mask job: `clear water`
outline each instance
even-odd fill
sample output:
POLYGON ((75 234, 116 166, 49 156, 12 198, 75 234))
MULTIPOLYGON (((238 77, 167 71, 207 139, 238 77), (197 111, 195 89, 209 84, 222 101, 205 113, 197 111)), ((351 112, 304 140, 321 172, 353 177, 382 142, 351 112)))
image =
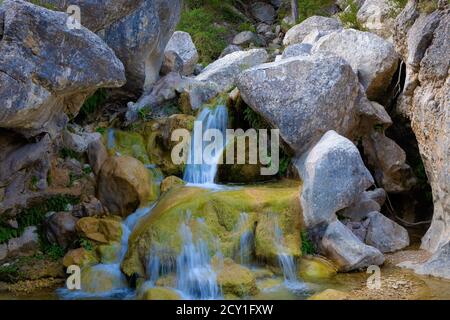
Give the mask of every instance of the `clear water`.
POLYGON ((226 106, 222 105, 219 105, 213 109, 205 108, 201 111, 196 121, 191 139, 190 150, 188 157, 188 162, 185 168, 184 176, 184 180, 189 183, 196 184, 205 184, 214 185, 214 182, 217 171, 219 160, 222 155, 224 147, 226 143, 225 139, 227 126, 228 126, 228 114, 226 106), (213 142, 205 141, 203 138, 206 131, 212 129, 218 130, 224 138, 223 141, 214 141, 217 146, 212 153, 212 159, 205 159, 203 156, 203 152, 207 146, 213 142), (198 126, 200 122, 202 125, 198 126))
POLYGON ((238 256, 236 260, 241 264, 247 266, 251 266, 253 247, 254 249, 254 238, 253 231, 249 223, 249 217, 246 212, 241 213, 236 227, 236 230, 240 235, 238 252, 237 256, 238 256))

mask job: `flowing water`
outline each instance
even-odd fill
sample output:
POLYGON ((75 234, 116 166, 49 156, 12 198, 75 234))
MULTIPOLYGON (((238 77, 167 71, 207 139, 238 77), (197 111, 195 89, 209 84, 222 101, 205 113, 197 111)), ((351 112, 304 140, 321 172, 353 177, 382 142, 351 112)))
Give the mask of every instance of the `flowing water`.
POLYGON ((239 245, 237 257, 236 261, 245 266, 250 266, 252 258, 252 254, 254 246, 254 240, 253 231, 249 223, 249 217, 247 213, 244 212, 240 214, 239 220, 236 227, 236 231, 240 234, 239 245))
POLYGON ((208 185, 214 186, 214 182, 217 171, 219 160, 222 155, 224 147, 226 143, 225 139, 227 126, 228 126, 228 114, 226 106, 222 105, 219 105, 213 109, 206 107, 201 111, 196 121, 191 139, 190 150, 187 163, 184 174, 184 180, 189 183, 193 184, 208 185), (205 159, 203 156, 203 151, 213 142, 204 140, 203 138, 208 129, 211 134, 212 130, 216 130, 221 133, 222 141, 218 140, 214 140, 215 149, 213 149, 211 153, 212 159, 205 159))

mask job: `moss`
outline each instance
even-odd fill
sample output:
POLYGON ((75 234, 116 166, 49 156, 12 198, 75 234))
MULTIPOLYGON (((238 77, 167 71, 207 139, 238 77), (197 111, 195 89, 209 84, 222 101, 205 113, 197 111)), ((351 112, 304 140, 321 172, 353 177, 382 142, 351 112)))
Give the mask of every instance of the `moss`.
POLYGON ((124 131, 118 130, 114 130, 114 135, 115 139, 113 147, 108 150, 111 155, 115 155, 117 152, 121 155, 125 155, 133 157, 139 160, 144 164, 150 164, 150 160, 147 154, 143 137, 137 132, 124 131))
MULTIPOLYGON (((300 220, 301 214, 298 196, 298 183, 286 181, 282 183, 248 187, 221 191, 216 191, 184 186, 169 191, 162 196, 157 205, 149 216, 143 219, 130 236, 128 252, 122 267, 127 276, 136 273, 142 276, 145 274, 143 262, 147 259, 152 248, 159 255, 161 260, 169 262, 174 260, 180 251, 182 239, 178 231, 181 223, 188 223, 193 233, 194 240, 201 238, 207 242, 211 252, 216 252, 218 240, 222 254, 227 257, 232 257, 241 235, 246 230, 234 230, 242 212, 247 212, 251 226, 268 214, 278 215, 279 224, 286 238, 286 245, 295 256, 300 256, 300 220), (191 216, 187 219, 189 211, 191 216)), ((275 255, 273 250, 268 253, 265 248, 269 243, 261 243, 259 252, 261 258, 269 260, 266 254, 275 255)), ((267 238, 266 242, 273 242, 273 238, 267 238)))
POLYGON ((161 287, 154 287, 146 289, 140 294, 140 299, 145 300, 181 300, 180 296, 177 292, 172 289, 161 287))
MULTIPOLYGON (((438 0, 420 0, 419 3, 418 8, 420 12, 424 13, 429 14, 438 9, 438 0)), ((450 3, 450 1, 447 2, 450 3)))
POLYGON ((315 281, 332 278, 337 273, 337 269, 335 265, 331 262, 323 257, 317 256, 306 256, 301 258, 299 265, 298 272, 299 276, 304 280, 309 281, 315 281))
POLYGON ((247 268, 236 263, 232 260, 228 258, 225 258, 222 265, 216 261, 213 261, 213 267, 217 275, 217 281, 224 295, 232 295, 238 297, 243 297, 250 296, 254 295, 258 293, 258 289, 256 285, 256 280, 252 272, 247 268))
POLYGON ((408 1, 409 0, 388 0, 388 3, 390 7, 389 15, 392 19, 393 18, 397 17, 400 13, 405 7, 408 1))

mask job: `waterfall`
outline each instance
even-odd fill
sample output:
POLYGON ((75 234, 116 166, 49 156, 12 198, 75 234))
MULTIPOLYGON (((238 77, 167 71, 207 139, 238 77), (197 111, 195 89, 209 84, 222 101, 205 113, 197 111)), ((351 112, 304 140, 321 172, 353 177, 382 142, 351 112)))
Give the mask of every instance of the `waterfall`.
POLYGON ((184 178, 186 182, 194 184, 214 184, 214 180, 217 172, 218 164, 219 160, 222 155, 225 144, 226 131, 228 124, 228 114, 226 106, 223 105, 219 105, 213 109, 206 107, 201 111, 196 121, 191 139, 190 151, 188 157, 188 161, 185 169, 184 178), (206 131, 212 129, 217 129, 222 135, 224 141, 215 141, 218 147, 212 155, 213 159, 208 163, 203 157, 203 150, 213 142, 204 141, 203 137, 206 131))
POLYGON ((253 250, 253 244, 254 240, 253 231, 249 225, 249 217, 247 213, 243 212, 240 215, 236 228, 236 232, 240 233, 238 253, 239 263, 243 265, 250 266, 251 261, 251 257, 253 250))
MULTIPOLYGON (((128 249, 128 241, 132 231, 138 223, 140 219, 150 213, 155 205, 153 204, 152 206, 138 209, 125 220, 122 224, 122 236, 119 254, 117 256, 116 260, 111 263, 101 263, 91 267, 91 272, 100 277, 107 274, 110 279, 114 279, 114 287, 111 291, 103 292, 97 292, 93 293, 80 290, 71 291, 65 288, 57 290, 58 294, 64 299, 102 298, 128 298, 133 296, 133 292, 128 286, 126 279, 120 267, 128 249)), ((95 282, 90 286, 95 288, 95 282)))
POLYGON ((293 256, 287 253, 287 251, 284 245, 284 239, 282 231, 279 226, 278 221, 275 221, 275 245, 277 249, 277 253, 279 265, 283 272, 285 286, 290 290, 298 292, 304 292, 308 290, 308 287, 302 282, 298 279, 297 272, 297 267, 293 256))

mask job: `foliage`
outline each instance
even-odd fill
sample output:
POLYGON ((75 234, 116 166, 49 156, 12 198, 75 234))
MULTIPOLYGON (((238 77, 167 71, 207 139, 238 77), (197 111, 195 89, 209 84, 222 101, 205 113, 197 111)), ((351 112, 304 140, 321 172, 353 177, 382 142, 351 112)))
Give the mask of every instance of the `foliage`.
MULTIPOLYGON (((56 10, 57 8, 53 4, 49 3, 44 3, 43 1, 39 0, 29 0, 32 4, 43 7, 49 10, 56 10)), ((1 3, 3 1, 0 1, 0 5, 1 3)))
MULTIPOLYGON (((421 0, 420 2, 419 0, 419 5, 418 7, 419 11, 427 14, 431 13, 437 9, 438 7, 438 0, 421 0)), ((448 1, 450 4, 450 0, 448 1)))
POLYGON ((249 22, 244 22, 240 24, 237 30, 237 31, 241 32, 246 31, 250 31, 255 33, 256 31, 256 29, 254 25, 249 22))
POLYGON ((306 19, 312 16, 317 15, 326 15, 325 9, 330 6, 334 4, 334 0, 299 0, 299 22, 301 22, 306 19))
POLYGON ((56 244, 42 244, 41 242, 41 247, 43 250, 44 254, 50 258, 51 260, 56 261, 63 257, 65 254, 65 249, 60 246, 56 244))
POLYGON ((98 108, 101 105, 105 102, 107 98, 107 94, 105 89, 101 88, 96 91, 93 95, 86 99, 79 112, 79 113, 78 117, 84 119, 95 112, 98 108))
POLYGON ((409 0, 388 0, 388 5, 389 3, 390 9, 389 16, 393 18, 397 17, 400 12, 404 9, 408 1, 409 0))
POLYGON ((359 21, 357 17, 358 9, 359 11, 358 6, 355 0, 347 0, 346 3, 346 7, 347 7, 344 11, 339 14, 339 18, 346 28, 352 28, 358 30, 365 31, 365 29, 359 21))
POLYGON ((0 268, 0 282, 15 282, 16 280, 19 276, 19 271, 18 267, 12 264, 8 264, 10 265, 1 265, 0 268))
POLYGON ((60 157, 66 159, 66 158, 70 158, 74 159, 79 160, 81 159, 81 155, 77 152, 73 150, 66 148, 62 148, 60 151, 60 157))
POLYGON ((15 238, 19 236, 19 231, 16 229, 9 227, 5 227, 0 225, 0 244, 6 243, 9 239, 15 238))
POLYGON ((262 117, 252 109, 249 107, 247 107, 243 110, 244 120, 248 122, 251 128, 258 130, 259 129, 265 129, 270 127, 263 117, 262 117))
POLYGON ((307 233, 306 231, 302 231, 301 233, 302 247, 302 254, 305 255, 310 255, 315 254, 315 250, 313 245, 309 238, 307 233))
POLYGON ((89 251, 92 251, 94 249, 94 245, 93 244, 89 239, 83 238, 79 238, 77 241, 77 243, 80 247, 85 249, 89 251))

